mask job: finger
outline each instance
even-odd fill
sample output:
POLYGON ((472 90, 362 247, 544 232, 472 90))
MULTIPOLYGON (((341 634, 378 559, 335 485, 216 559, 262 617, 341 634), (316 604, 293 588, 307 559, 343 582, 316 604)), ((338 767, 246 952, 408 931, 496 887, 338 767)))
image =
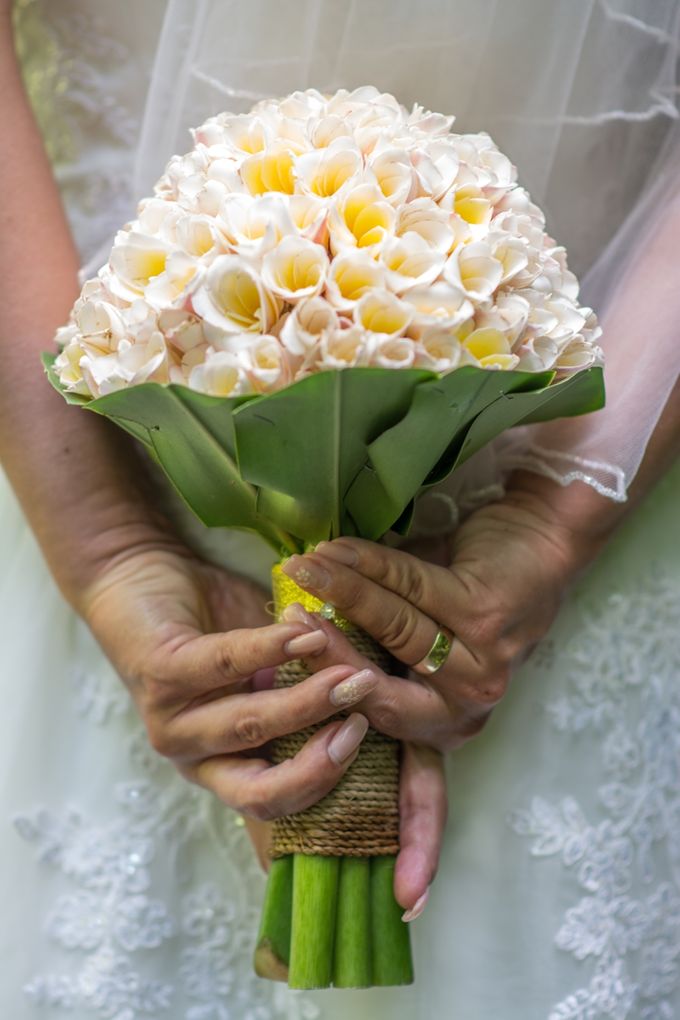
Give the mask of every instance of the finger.
POLYGON ((305 643, 318 648, 323 642, 322 638, 312 636, 312 627, 298 622, 229 631, 189 637, 173 647, 161 647, 147 667, 149 675, 146 686, 156 707, 180 705, 190 699, 203 697, 211 692, 237 687, 259 670, 277 666, 304 654, 305 643))
POLYGON ((269 851, 272 837, 271 824, 267 822, 263 822, 249 817, 244 819, 245 826, 261 867, 266 872, 268 872, 271 864, 271 859, 269 855, 269 851))
MULTIPOLYGON (((316 673, 292 687, 231 695, 187 710, 169 720, 166 726, 167 745, 165 755, 177 761, 207 757, 222 754, 236 754, 263 746, 275 738, 298 731, 327 719, 338 712, 338 707, 331 699, 331 692, 341 682, 349 679, 357 672, 349 665, 335 665, 316 673)), ((358 701, 362 695, 360 690, 353 701, 358 701)), ((353 703, 349 699, 344 707, 353 703)))
POLYGON ((467 610, 467 594, 460 580, 446 567, 427 562, 409 553, 366 540, 354 538, 343 538, 328 542, 322 542, 316 548, 316 552, 347 566, 386 589, 417 605, 428 617, 455 630, 455 618, 458 613, 464 614, 467 610))
POLYGON ((340 630, 328 621, 308 613, 297 603, 285 610, 287 617, 292 619, 295 615, 324 631, 328 639, 325 648, 308 661, 320 670, 328 667, 334 662, 345 662, 356 671, 369 671, 374 677, 374 682, 361 693, 361 700, 345 701, 345 696, 354 699, 356 683, 352 677, 332 689, 332 700, 339 709, 349 704, 356 706, 366 715, 375 729, 397 739, 412 740, 443 748, 449 745, 451 725, 450 711, 439 689, 428 682, 389 675, 357 650, 340 630))
POLYGON ((426 747, 405 743, 403 750, 400 784, 400 851, 396 860, 394 887, 396 900, 407 910, 404 920, 412 920, 421 913, 426 903, 429 887, 437 871, 447 814, 447 801, 445 779, 442 759, 439 753, 426 747))
POLYGON ((356 756, 368 728, 368 721, 363 715, 355 713, 342 722, 326 726, 311 737, 294 757, 274 766, 263 759, 224 756, 212 757, 182 770, 188 778, 211 790, 225 803, 246 815, 265 821, 304 810, 317 802, 335 787, 356 756))
MULTIPOLYGON (((293 556, 284 565, 283 570, 306 590, 330 602, 339 613, 364 630, 402 662, 413 667, 426 656, 434 642, 440 625, 421 611, 417 604, 389 590, 350 567, 323 555, 319 551, 301 556, 293 556)), ((445 596, 443 590, 440 594, 440 614, 445 596)))

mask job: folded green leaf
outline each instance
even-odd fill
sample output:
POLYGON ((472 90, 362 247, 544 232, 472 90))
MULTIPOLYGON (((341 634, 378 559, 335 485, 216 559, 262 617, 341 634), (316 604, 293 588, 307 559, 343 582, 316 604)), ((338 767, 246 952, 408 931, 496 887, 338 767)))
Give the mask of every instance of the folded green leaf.
POLYGON ((234 413, 239 467, 244 478, 260 488, 258 508, 262 516, 275 515, 279 525, 309 542, 354 532, 354 528, 346 510, 345 496, 353 480, 366 461, 370 444, 405 415, 411 403, 415 386, 434 377, 432 373, 420 370, 394 370, 375 368, 357 368, 314 374, 286 389, 249 401, 234 413))

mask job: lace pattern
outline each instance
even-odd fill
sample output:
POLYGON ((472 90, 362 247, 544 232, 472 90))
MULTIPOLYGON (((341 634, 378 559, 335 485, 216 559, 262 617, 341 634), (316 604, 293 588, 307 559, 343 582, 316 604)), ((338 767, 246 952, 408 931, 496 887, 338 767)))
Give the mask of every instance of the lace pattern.
POLYGON ((566 648, 558 650, 550 641, 541 647, 539 661, 548 666, 558 663, 565 680, 565 693, 545 706, 555 732, 572 741, 583 734, 600 750, 600 775, 596 780, 596 802, 587 806, 569 794, 556 801, 539 796, 509 818, 514 831, 529 840, 529 852, 536 858, 551 858, 570 874, 574 898, 554 938, 555 945, 583 964, 587 982, 554 1006, 548 1020, 671 1020, 680 983, 680 781, 680 640, 672 640, 680 613, 680 588, 662 574, 652 574, 636 592, 612 595, 593 612, 583 612, 566 648), (657 876, 662 872, 672 879, 660 881, 657 876))
POLYGON ((299 1020, 314 1020, 318 1011, 303 997, 291 1001, 284 988, 254 976, 252 958, 264 881, 241 820, 206 792, 188 784, 149 748, 144 732, 119 681, 108 670, 97 676, 81 672, 76 675, 76 707, 84 726, 124 727, 126 758, 136 779, 111 778, 111 810, 95 820, 73 806, 57 811, 38 809, 15 817, 16 832, 34 847, 40 865, 59 873, 64 890, 57 895, 44 921, 46 938, 66 954, 67 963, 60 971, 36 975, 26 985, 25 994, 37 1007, 58 1008, 85 1020, 139 1020, 146 1017, 191 1020, 273 1020, 298 1014, 299 1020), (207 858, 209 862, 197 881, 195 861, 207 858), (166 889, 163 901, 155 892, 166 889))

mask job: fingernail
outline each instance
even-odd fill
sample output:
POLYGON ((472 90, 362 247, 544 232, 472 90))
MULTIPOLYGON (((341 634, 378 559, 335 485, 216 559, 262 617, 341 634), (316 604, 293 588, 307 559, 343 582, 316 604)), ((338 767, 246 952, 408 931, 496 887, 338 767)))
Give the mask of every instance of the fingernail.
POLYGON ((303 634, 296 637, 287 642, 284 646, 284 651, 288 654, 299 656, 319 652, 328 644, 328 636, 322 631, 316 630, 309 633, 303 634))
POLYGON ((402 921, 406 922, 410 922, 416 919, 423 913, 429 897, 429 886, 428 889, 421 895, 412 908, 405 911, 402 915, 402 921))
POLYGON ((340 543, 323 541, 315 547, 315 551, 331 559, 348 566, 356 566, 359 558, 357 552, 352 548, 346 545, 340 543))
POLYGON ((343 724, 333 737, 328 747, 328 754, 331 760, 337 765, 341 765, 354 753, 361 743, 368 729, 368 720, 362 714, 352 714, 343 724))
POLYGON ((331 580, 330 575, 325 569, 312 561, 299 556, 294 555, 283 565, 282 570, 302 587, 317 590, 321 590, 328 586, 331 580))
POLYGON ((289 623, 302 623, 312 627, 316 628, 317 622, 313 616, 305 610, 303 606, 299 603, 292 603, 285 608, 281 614, 280 620, 289 623))
POLYGON ((364 669, 354 674, 337 684, 331 691, 329 697, 332 704, 338 707, 344 707, 354 704, 359 701, 375 688, 377 681, 377 676, 369 669, 364 669))

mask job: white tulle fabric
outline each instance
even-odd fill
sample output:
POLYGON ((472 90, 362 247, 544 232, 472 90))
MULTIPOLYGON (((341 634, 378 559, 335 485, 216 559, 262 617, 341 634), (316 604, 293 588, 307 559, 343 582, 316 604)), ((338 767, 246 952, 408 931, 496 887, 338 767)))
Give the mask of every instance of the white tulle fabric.
POLYGON ((260 98, 310 86, 330 91, 370 82, 394 94, 407 105, 417 101, 442 112, 455 112, 458 130, 486 130, 519 167, 521 180, 547 212, 549 230, 568 249, 571 267, 582 277, 585 296, 604 319, 608 409, 587 420, 521 430, 501 442, 476 477, 482 490, 515 465, 547 473, 564 484, 578 477, 614 499, 623 499, 678 373, 680 362, 675 325, 680 315, 680 301, 667 286, 673 267, 672 240, 680 229, 675 197, 680 191, 678 109, 679 6, 674 0, 516 0, 510 5, 487 0, 470 3, 398 0, 388 4, 363 0, 282 0, 274 10, 269 0, 199 0, 170 0, 164 20, 135 163, 134 192, 147 194, 169 153, 186 149, 189 127, 220 108, 243 112, 260 98))

